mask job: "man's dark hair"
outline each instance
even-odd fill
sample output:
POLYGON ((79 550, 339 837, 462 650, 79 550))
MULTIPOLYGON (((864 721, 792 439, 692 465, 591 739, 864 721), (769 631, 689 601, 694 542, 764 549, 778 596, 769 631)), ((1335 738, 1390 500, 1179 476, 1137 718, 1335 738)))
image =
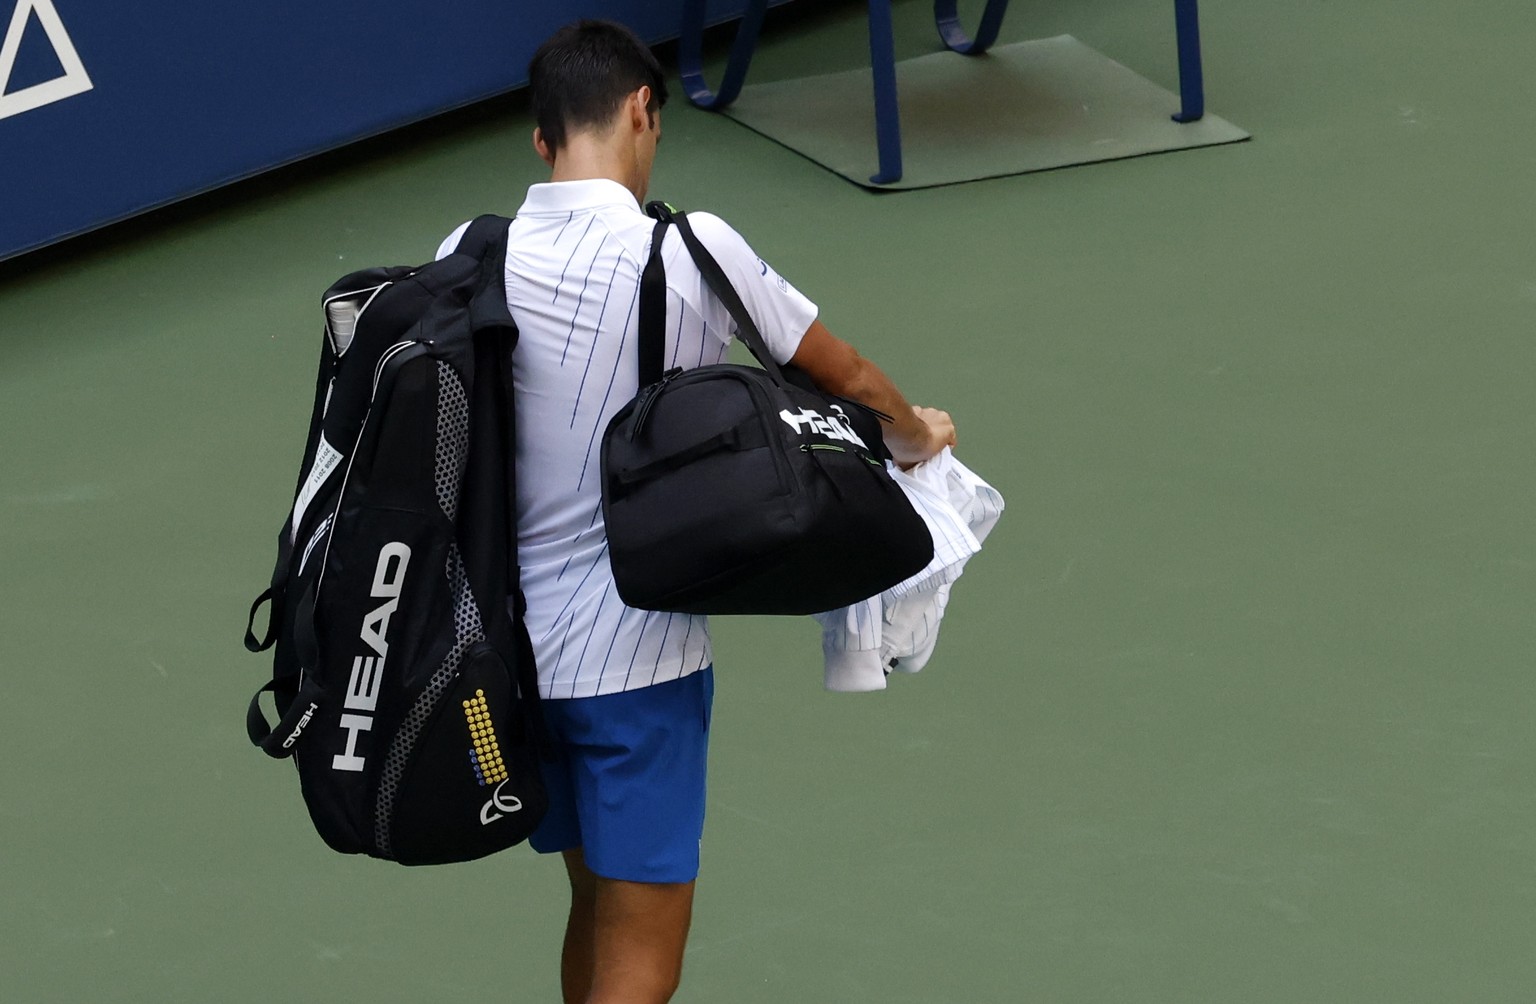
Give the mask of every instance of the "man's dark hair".
POLYGON ((610 21, 583 19, 560 29, 540 46, 529 66, 532 109, 544 141, 553 152, 564 147, 571 131, 607 124, 627 96, 643 86, 650 86, 653 97, 647 109, 653 116, 668 98, 662 70, 652 51, 627 27, 610 21))

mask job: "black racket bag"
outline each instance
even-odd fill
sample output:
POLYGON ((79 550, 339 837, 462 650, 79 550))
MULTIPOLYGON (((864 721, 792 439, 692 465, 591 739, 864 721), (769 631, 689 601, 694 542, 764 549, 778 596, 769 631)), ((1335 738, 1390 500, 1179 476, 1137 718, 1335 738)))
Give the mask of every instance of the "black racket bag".
POLYGON ((341 278, 325 295, 326 330, 311 426, 292 509, 282 529, 272 582, 250 611, 272 603, 264 639, 248 628, 245 645, 254 652, 275 648, 273 678, 252 700, 246 719, 251 741, 273 757, 294 759, 308 812, 321 837, 334 849, 417 865, 474 859, 522 841, 538 823, 547 805, 538 767, 537 689, 531 649, 522 623, 515 556, 510 354, 517 338, 502 284, 508 219, 483 216, 472 225, 454 254, 420 268, 370 269, 341 278), (262 692, 272 692, 280 720, 272 727, 258 703, 262 692))

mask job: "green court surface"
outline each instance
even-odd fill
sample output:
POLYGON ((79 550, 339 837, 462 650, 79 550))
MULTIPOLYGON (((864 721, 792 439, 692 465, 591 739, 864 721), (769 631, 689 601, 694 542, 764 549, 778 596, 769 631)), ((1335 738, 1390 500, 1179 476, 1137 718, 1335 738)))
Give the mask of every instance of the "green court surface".
MULTIPOLYGON (((1536 642, 1532 380, 1536 370, 1536 18, 1527 2, 1224 0, 1203 11, 1210 109, 1254 133, 1251 142, 917 192, 870 194, 724 118, 669 106, 653 194, 721 213, 917 400, 955 413, 965 460, 1004 491, 1010 509, 958 587, 934 662, 880 695, 823 694, 817 631, 811 620, 721 619, 715 629, 719 689, 704 868, 683 991, 684 1004, 1211 1002, 1221 1004, 1518 1002, 1536 999, 1536 642)), ((351 267, 428 258, 445 232, 480 210, 512 211, 540 173, 513 99, 0 270, 0 749, 0 1002, 556 1001, 563 884, 558 866, 521 849, 475 864, 417 871, 329 853, 309 827, 291 770, 247 746, 243 707, 269 667, 238 644, 293 488, 319 341, 318 293, 351 267)), ((1175 87, 1170 4, 1045 0, 1014 5, 1003 42, 1070 34, 1164 87, 1175 87)), ((771 18, 753 81, 851 69, 865 60, 861 4, 840 2, 771 18)), ((925 2, 898 6, 902 58, 937 48, 925 2)))

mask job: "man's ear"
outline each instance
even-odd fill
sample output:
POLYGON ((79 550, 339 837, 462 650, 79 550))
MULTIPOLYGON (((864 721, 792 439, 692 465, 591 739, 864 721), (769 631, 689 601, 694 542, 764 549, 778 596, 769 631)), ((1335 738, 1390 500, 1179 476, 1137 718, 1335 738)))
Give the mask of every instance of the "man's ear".
POLYGON ((532 140, 535 151, 548 166, 553 167, 555 163, 555 152, 546 143, 539 128, 535 127, 532 136, 532 140))
POLYGON ((636 132, 645 132, 651 127, 653 120, 649 107, 653 98, 653 90, 647 85, 643 85, 629 96, 629 105, 631 124, 636 132))

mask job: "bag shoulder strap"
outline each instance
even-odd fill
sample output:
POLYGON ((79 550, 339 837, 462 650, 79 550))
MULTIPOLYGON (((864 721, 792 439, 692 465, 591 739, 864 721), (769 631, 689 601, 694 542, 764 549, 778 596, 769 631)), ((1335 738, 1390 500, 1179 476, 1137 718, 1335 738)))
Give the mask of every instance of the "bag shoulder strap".
MULTIPOLYGON (((512 333, 509 351, 490 351, 487 360, 493 362, 494 373, 481 374, 476 387, 489 387, 497 426, 515 439, 514 385, 510 351, 517 344, 517 330, 507 305, 504 271, 510 219, 487 213, 473 220, 454 251, 478 258, 483 263, 476 294, 470 305, 472 327, 477 332, 496 326, 512 333)), ((506 653, 531 743, 542 760, 552 762, 556 752, 544 722, 534 654, 526 627, 526 600, 521 588, 517 548, 515 463, 505 468, 507 563, 504 571, 511 608, 509 612, 511 637, 503 640, 512 647, 506 653)), ((665 326, 664 276, 661 281, 662 299, 659 324, 665 326)), ((656 348, 659 361, 663 347, 656 348)))
POLYGON ((473 220, 455 248, 455 253, 468 255, 479 260, 481 266, 469 306, 470 323, 473 331, 477 332, 492 328, 516 329, 507 306, 504 271, 510 219, 492 214, 484 214, 473 220))
POLYGON ((661 376, 660 357, 664 349, 665 303, 665 280, 661 252, 665 228, 669 223, 674 224, 708 287, 726 308, 737 327, 738 336, 763 368, 779 385, 784 382, 783 373, 764 343, 759 329, 719 263, 698 238, 684 213, 662 202, 650 202, 646 208, 646 213, 659 221, 653 235, 651 254, 643 274, 640 301, 641 387, 657 381, 661 376), (647 280, 652 283, 649 317, 647 310, 647 280), (650 359, 647 344, 648 333, 654 358, 650 359))
POLYGON ((652 234, 651 250, 641 276, 639 296, 638 336, 639 348, 639 386, 646 387, 656 383, 663 378, 665 353, 666 285, 662 248, 666 231, 671 222, 670 218, 658 218, 652 234))
POLYGON ((474 219, 466 229, 455 249, 455 253, 465 254, 477 258, 482 258, 499 245, 504 256, 508 228, 512 220, 495 214, 482 214, 474 219))

